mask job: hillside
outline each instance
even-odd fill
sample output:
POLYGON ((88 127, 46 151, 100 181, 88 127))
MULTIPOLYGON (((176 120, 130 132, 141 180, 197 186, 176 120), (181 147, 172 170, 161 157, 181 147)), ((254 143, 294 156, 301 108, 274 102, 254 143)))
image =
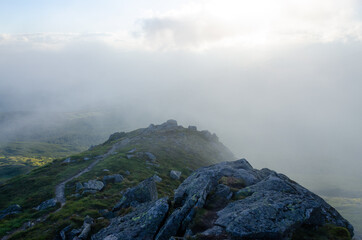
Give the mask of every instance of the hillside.
MULTIPOLYGON (((86 151, 66 158, 58 159, 25 175, 15 177, 0 187, 0 210, 14 204, 19 204, 24 211, 20 214, 7 217, 0 221, 0 237, 25 224, 30 224, 40 217, 51 213, 48 217, 46 223, 39 223, 25 232, 18 233, 14 238, 30 238, 39 239, 39 234, 44 235, 44 239, 51 239, 57 231, 70 224, 78 226, 86 215, 94 217, 100 217, 99 210, 107 208, 118 201, 121 196, 119 190, 134 185, 143 180, 156 174, 164 180, 158 184, 159 196, 171 196, 174 190, 191 172, 197 168, 222 161, 234 159, 232 153, 213 135, 206 131, 197 131, 195 127, 185 128, 178 126, 175 121, 169 121, 160 125, 151 125, 147 128, 141 129, 126 133, 116 133, 111 135, 109 140, 86 151), (92 162, 101 159, 90 171, 64 185, 67 201, 64 207, 59 211, 52 213, 57 206, 39 212, 32 209, 46 200, 55 197, 55 189, 57 185, 70 178, 88 167, 92 162), (122 182, 106 186, 102 191, 95 194, 85 194, 78 198, 70 195, 75 194, 75 182, 84 182, 91 179, 102 179, 105 175, 121 174, 124 178, 122 182), (170 176, 170 170, 175 170, 183 172, 179 180, 173 180, 170 176), (150 159, 146 153, 151 153, 154 158, 150 159), (49 230, 48 234, 43 234, 45 229, 49 230), (50 223, 52 228, 48 229, 50 223)), ((102 226, 107 223, 98 223, 102 226)))
POLYGON ((207 131, 199 131, 193 125, 186 128, 179 126, 175 120, 170 120, 160 125, 153 125, 127 133, 117 132, 111 135, 107 141, 79 154, 55 160, 24 175, 14 177, 0 187, 0 235, 6 239, 123 239, 168 239, 173 236, 195 239, 351 239, 353 228, 338 212, 319 197, 285 176, 268 169, 255 170, 245 159, 236 161, 232 153, 219 141, 217 136, 207 131))

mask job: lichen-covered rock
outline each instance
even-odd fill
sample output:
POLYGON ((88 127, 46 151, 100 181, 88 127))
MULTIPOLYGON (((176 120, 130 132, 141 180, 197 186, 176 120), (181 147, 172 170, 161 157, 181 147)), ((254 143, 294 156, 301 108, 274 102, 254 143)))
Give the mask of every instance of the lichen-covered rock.
POLYGON ((119 174, 116 174, 112 175, 108 175, 103 177, 103 182, 104 184, 115 183, 119 183, 123 181, 123 176, 119 174))
POLYGON ((134 211, 124 216, 113 218, 109 226, 101 230, 90 238, 93 240, 105 240, 103 239, 112 240, 152 240, 164 219, 168 211, 169 207, 168 203, 167 198, 162 198, 158 200, 151 202, 141 204, 136 207, 134 211))
POLYGON ((22 212, 22 209, 20 205, 16 204, 12 205, 11 205, 5 209, 1 210, 0 213, 0 219, 2 219, 7 216, 10 215, 17 214, 22 212))
POLYGON ((50 199, 43 202, 39 205, 36 207, 34 208, 39 211, 49 208, 54 207, 55 207, 57 203, 57 201, 54 197, 53 199, 50 199))
POLYGON ((90 190, 101 191, 104 187, 104 183, 102 181, 94 180, 90 180, 87 182, 83 183, 83 189, 86 190, 90 190))
POLYGON ((198 211, 198 221, 205 221, 202 230, 192 229, 192 232, 203 239, 202 235, 207 239, 290 239, 293 233, 301 226, 320 226, 329 223, 346 228, 353 236, 353 227, 334 209, 322 199, 283 175, 267 169, 255 170, 245 159, 232 162, 225 162, 197 170, 180 185, 175 192, 174 199, 176 209, 167 219, 156 237, 157 240, 165 240, 186 232, 191 233, 189 227, 194 224, 196 212, 198 211), (205 216, 201 218, 199 209, 205 209, 205 216))
POLYGON ((143 181, 138 185, 132 188, 127 189, 125 193, 123 195, 120 201, 114 206, 113 211, 116 211, 122 208, 126 208, 130 206, 137 206, 138 204, 157 200, 158 196, 157 191, 156 184, 153 178, 154 177, 152 177, 143 181))
POLYGON ((170 172, 170 177, 173 179, 178 180, 180 177, 182 173, 180 171, 172 170, 170 172))

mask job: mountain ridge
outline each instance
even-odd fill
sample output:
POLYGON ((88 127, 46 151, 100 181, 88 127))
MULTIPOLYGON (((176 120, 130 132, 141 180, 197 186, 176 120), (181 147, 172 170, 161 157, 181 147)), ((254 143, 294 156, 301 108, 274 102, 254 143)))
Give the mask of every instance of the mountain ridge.
MULTIPOLYGON (((22 211, 0 220, 0 236, 6 236, 14 239, 71 239, 75 237, 86 239, 90 237, 97 239, 97 234, 118 221, 142 225, 144 211, 162 218, 156 230, 145 231, 142 238, 133 239, 167 239, 172 236, 198 237, 200 227, 206 231, 205 223, 197 220, 210 214, 214 217, 222 208, 241 201, 252 201, 254 194, 242 192, 262 182, 267 182, 261 188, 270 199, 289 196, 277 195, 275 189, 267 189, 277 183, 287 189, 287 194, 298 195, 300 199, 304 199, 303 191, 290 190, 286 185, 301 189, 296 183, 284 176, 267 169, 255 170, 245 159, 234 162, 223 162, 227 160, 236 160, 232 153, 218 139, 216 135, 206 131, 199 131, 193 125, 186 128, 179 126, 175 120, 169 120, 165 123, 135 130, 127 133, 119 132, 112 134, 107 141, 79 154, 56 160, 49 164, 32 171, 27 175, 16 177, 0 187, 0 193, 3 197, 0 201, 1 208, 7 207, 11 204, 21 204, 22 211), (55 191, 60 185, 64 200, 60 200, 55 191), (178 226, 176 230, 168 231, 167 224, 174 227, 178 226), (215 197, 215 191, 221 191, 222 198, 215 197), (136 193, 143 197, 132 200, 136 193), (28 189, 18 189, 27 183, 28 189), (172 221, 181 216, 187 217, 177 221, 172 221), (136 187, 146 181, 150 182, 140 187, 136 187), (40 206, 45 206, 44 210, 36 210, 40 206), (160 216, 156 209, 163 209, 160 216), (223 195, 232 196, 225 200, 223 195), (14 233, 14 226, 19 228, 14 233), (196 191, 195 196, 189 192, 196 191)), ((311 209, 328 208, 335 220, 333 226, 326 226, 319 224, 325 235, 339 229, 344 240, 353 234, 353 227, 332 208, 322 200, 309 193, 304 194, 312 199, 305 209, 303 216, 309 219, 313 210, 307 210, 308 205, 311 209)), ((221 231, 214 238, 204 235, 199 239, 227 239, 234 236, 227 231, 221 231)), ((279 236, 289 238, 292 230, 281 231, 279 236)), ((240 239, 247 239, 251 237, 263 239, 258 235, 242 235, 240 239)), ((296 225, 302 225, 303 220, 297 218, 296 225)), ((102 238, 112 239, 113 232, 102 238)), ((294 208, 285 204, 289 212, 294 208)), ((214 223, 207 223, 206 227, 210 227, 214 223)), ((315 210, 324 216, 323 211, 315 210)), ((309 227, 300 231, 309 231, 309 227)), ((113 239, 125 239, 119 236, 113 239)), ((254 205, 258 207, 259 199, 254 205)))

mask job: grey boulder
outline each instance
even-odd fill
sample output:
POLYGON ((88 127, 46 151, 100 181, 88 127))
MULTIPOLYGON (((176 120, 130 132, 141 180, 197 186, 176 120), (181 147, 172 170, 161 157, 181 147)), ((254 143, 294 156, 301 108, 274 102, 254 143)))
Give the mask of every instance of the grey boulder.
POLYGON ((92 240, 152 240, 163 221, 168 211, 169 207, 168 203, 167 198, 162 198, 158 200, 151 202, 141 204, 136 207, 134 211, 124 216, 113 218, 109 226, 100 230, 100 231, 91 237, 92 240))
POLYGON ((83 183, 83 188, 84 190, 88 190, 101 191, 104 187, 104 183, 102 181, 94 180, 90 180, 87 182, 83 183))
POLYGON ((54 197, 53 199, 50 199, 43 202, 39 205, 36 207, 34 208, 39 211, 44 210, 48 208, 55 207, 57 203, 57 201, 54 197))
POLYGON ((114 206, 113 211, 116 211, 122 208, 127 208, 130 206, 136 206, 141 203, 149 202, 150 201, 154 201, 158 199, 157 189, 156 184, 153 178, 154 177, 152 177, 143 181, 135 187, 127 189, 123 195, 120 201, 114 206))
POLYGON ((113 174, 115 175, 111 175, 105 176, 103 178, 103 182, 104 184, 115 183, 119 183, 123 181, 123 176, 119 174, 113 174))

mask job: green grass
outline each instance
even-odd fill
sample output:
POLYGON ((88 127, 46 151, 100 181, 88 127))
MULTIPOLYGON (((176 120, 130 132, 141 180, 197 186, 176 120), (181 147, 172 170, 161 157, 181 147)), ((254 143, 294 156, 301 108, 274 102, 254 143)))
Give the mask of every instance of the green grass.
MULTIPOLYGON (((61 210, 50 214, 45 223, 40 223, 36 226, 14 235, 13 239, 53 239, 55 234, 69 224, 75 227, 80 227, 85 216, 89 215, 95 218, 100 216, 98 211, 102 209, 111 209, 121 198, 120 191, 136 185, 141 181, 156 174, 163 179, 157 186, 159 197, 168 196, 172 197, 174 189, 196 168, 221 161, 212 145, 198 133, 184 129, 156 134, 138 140, 135 144, 119 149, 112 155, 101 161, 89 172, 70 182, 66 186, 67 203, 61 210), (79 198, 71 197, 75 192, 75 182, 82 182, 92 179, 102 179, 104 175, 121 173, 125 178, 123 182, 107 185, 102 191, 95 194, 84 195, 79 198), (127 152, 135 147, 138 152, 151 152, 157 157, 156 166, 147 164, 146 159, 142 157, 126 158, 127 152), (170 170, 180 170, 182 174, 180 180, 174 180, 169 176, 170 170), (177 143, 173 141, 177 139, 184 139, 177 143), (131 175, 125 175, 126 171, 130 171, 131 175), (111 170, 108 172, 102 171, 105 169, 111 170), (165 136, 169 140, 162 140, 165 136)), ((54 189, 57 184, 82 170, 92 162, 95 157, 104 154, 117 142, 126 138, 137 137, 143 130, 137 130, 126 134, 124 138, 112 140, 81 153, 72 155, 71 159, 76 161, 69 163, 62 163, 64 158, 57 159, 52 162, 31 171, 27 174, 15 177, 0 186, 0 209, 16 203, 23 207, 24 213, 0 221, 0 238, 7 232, 20 226, 25 222, 39 217, 36 212, 32 209, 43 201, 54 197, 54 189), (83 157, 90 157, 90 161, 84 161, 83 157)), ((95 225, 99 228, 107 223, 103 220, 96 220, 95 225)))
POLYGON ((326 224, 326 225, 313 229, 307 226, 303 226, 298 229, 292 236, 292 240, 351 240, 351 237, 349 231, 345 228, 336 226, 332 224, 326 224))

